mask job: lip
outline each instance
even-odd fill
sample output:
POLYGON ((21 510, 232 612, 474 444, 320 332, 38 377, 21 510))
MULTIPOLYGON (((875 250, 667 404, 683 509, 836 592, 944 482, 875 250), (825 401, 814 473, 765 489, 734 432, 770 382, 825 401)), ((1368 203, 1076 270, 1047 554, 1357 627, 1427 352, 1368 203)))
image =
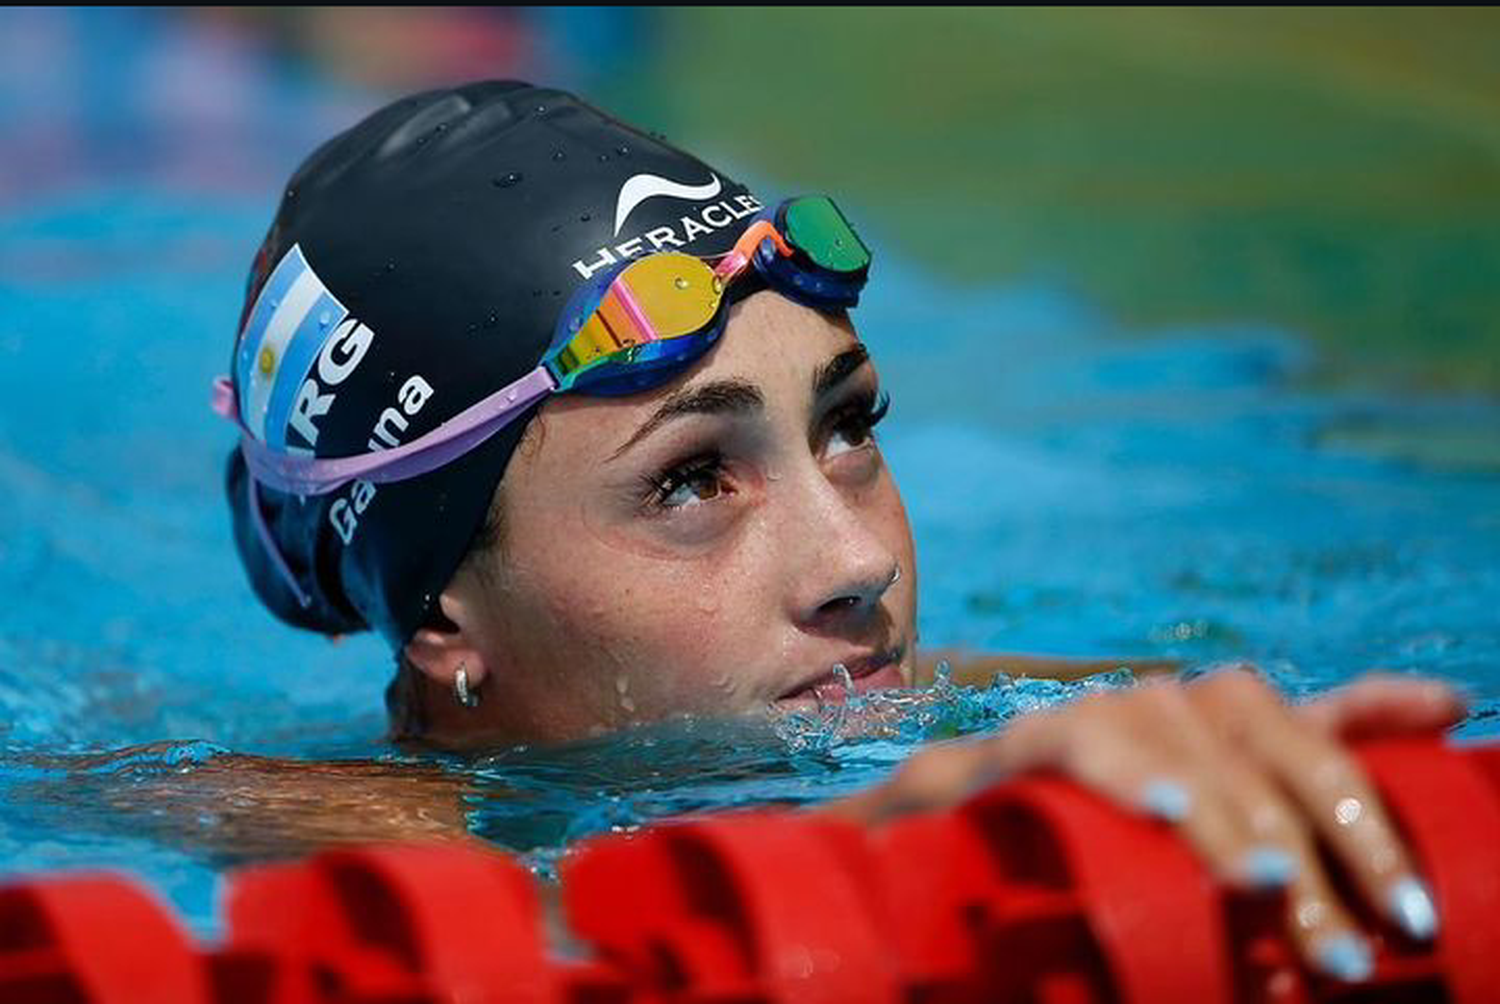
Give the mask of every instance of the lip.
MULTIPOLYGON (((844 658, 832 661, 829 666, 842 664, 847 671, 853 685, 852 693, 861 693, 884 688, 905 686, 907 682, 899 669, 906 650, 905 644, 897 644, 875 652, 852 653, 844 658)), ((807 679, 777 697, 778 702, 813 700, 823 703, 842 701, 849 692, 831 668, 826 672, 807 679)))

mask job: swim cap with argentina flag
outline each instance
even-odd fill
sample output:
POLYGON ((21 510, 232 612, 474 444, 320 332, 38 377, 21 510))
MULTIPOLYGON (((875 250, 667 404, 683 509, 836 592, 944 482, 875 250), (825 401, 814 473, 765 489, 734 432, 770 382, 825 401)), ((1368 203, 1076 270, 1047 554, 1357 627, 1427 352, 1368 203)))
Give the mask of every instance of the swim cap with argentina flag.
MULTIPOLYGON (((617 261, 668 248, 702 256, 725 253, 761 205, 745 188, 688 154, 614 119, 566 92, 501 80, 418 94, 384 107, 315 151, 293 176, 253 265, 230 370, 240 419, 257 439, 274 449, 338 458, 394 447, 422 435, 537 366, 550 341, 559 312, 578 284, 617 261)), ((257 595, 284 621, 330 634, 373 628, 398 648, 424 623, 485 519, 496 485, 528 422, 520 420, 444 467, 409 480, 378 485, 356 480, 326 495, 298 497, 251 482, 238 448, 230 456, 226 481, 237 547, 257 595)))

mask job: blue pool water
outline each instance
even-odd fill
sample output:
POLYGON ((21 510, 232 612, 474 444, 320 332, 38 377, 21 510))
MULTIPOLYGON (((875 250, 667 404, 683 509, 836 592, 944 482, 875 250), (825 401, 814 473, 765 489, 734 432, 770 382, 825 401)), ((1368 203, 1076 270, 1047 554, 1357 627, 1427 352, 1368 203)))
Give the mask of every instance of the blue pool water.
MULTIPOLYGON (((696 722, 646 729, 562 751, 510 750, 470 762, 400 753, 381 742, 388 657, 369 637, 334 644, 278 626, 254 601, 234 560, 218 479, 232 436, 207 410, 209 380, 226 364, 246 267, 268 221, 277 185, 303 151, 370 101, 307 85, 271 85, 253 54, 215 38, 174 39, 179 62, 150 72, 194 74, 210 56, 229 98, 187 122, 139 102, 81 117, 66 95, 50 98, 68 128, 63 135, 8 98, 0 191, 0 810, 0 875, 103 865, 140 873, 200 929, 211 930, 216 878, 225 866, 285 850, 273 834, 236 822, 236 793, 186 798, 230 752, 315 760, 398 760, 393 776, 421 775, 434 803, 545 870, 563 846, 583 835, 678 813, 759 802, 815 801, 874 782, 922 739, 984 728, 1079 689, 1033 681, 875 702, 873 736, 824 720, 765 727, 696 722), (78 176, 59 178, 19 169, 59 145, 86 151, 78 176), (130 124, 136 148, 103 135, 130 124)), ((883 443, 909 505, 921 559, 923 640, 975 649, 1259 662, 1289 693, 1309 694, 1375 666, 1437 675, 1464 685, 1474 700, 1465 736, 1500 734, 1500 409, 1484 401, 1387 399, 1308 388, 1306 351, 1293 333, 1247 322, 1167 330, 1126 330, 1056 281, 1018 281, 982 291, 953 289, 884 252, 858 321, 894 397, 883 443)), ((56 25, 40 19, 19 33, 33 55, 56 25)), ((881 247, 879 206, 854 207, 873 243, 881 247)), ((384 812, 376 796, 357 811, 384 812)))

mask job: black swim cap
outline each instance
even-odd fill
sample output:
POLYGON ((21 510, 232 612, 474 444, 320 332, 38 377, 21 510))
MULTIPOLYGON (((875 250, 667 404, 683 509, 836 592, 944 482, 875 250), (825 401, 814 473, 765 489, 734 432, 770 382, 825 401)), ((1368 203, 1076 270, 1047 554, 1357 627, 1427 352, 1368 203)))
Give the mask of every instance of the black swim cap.
MULTIPOLYGON (((702 257, 727 252, 760 205, 742 185, 666 143, 611 118, 565 92, 508 81, 480 83, 407 97, 380 110, 316 150, 293 176, 251 272, 233 366, 236 393, 260 418, 259 437, 322 457, 348 456, 408 442, 536 367, 548 346, 560 310, 578 283, 620 259, 669 247, 702 257)), ((295 590, 279 572, 255 525, 246 466, 238 449, 230 457, 227 480, 237 547, 257 595, 284 621, 329 634, 375 628, 397 649, 424 623, 485 520, 493 493, 530 416, 447 466, 410 480, 376 486, 357 481, 325 496, 295 497, 256 484, 254 492, 271 538, 299 585, 295 590)))

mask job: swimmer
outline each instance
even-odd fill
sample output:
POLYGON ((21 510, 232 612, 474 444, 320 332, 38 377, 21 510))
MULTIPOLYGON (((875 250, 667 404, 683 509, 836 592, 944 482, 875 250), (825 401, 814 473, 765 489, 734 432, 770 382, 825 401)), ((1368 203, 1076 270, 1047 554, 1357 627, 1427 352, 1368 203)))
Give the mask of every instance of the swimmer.
MULTIPOLYGON (((331 635, 374 629, 389 643, 396 668, 387 698, 396 737, 453 750, 563 741, 676 715, 727 716, 812 706, 843 693, 930 681, 935 654, 918 651, 918 578, 911 529, 875 432, 889 404, 850 314, 871 280, 871 252, 832 197, 752 192, 721 171, 558 90, 492 81, 402 99, 326 143, 295 173, 253 266, 228 378, 219 385, 217 407, 240 428, 226 478, 238 550, 258 597, 285 622, 331 635)), ((1409 853, 1342 741, 1357 736, 1443 729, 1463 714, 1456 696, 1438 683, 1370 677, 1304 706, 1290 707, 1249 668, 1229 668, 1188 684, 1162 677, 1018 719, 995 735, 925 748, 883 784, 827 808, 862 822, 950 804, 1013 772, 1047 767, 1178 828, 1217 873, 1234 884, 1290 887, 1288 924, 1307 963, 1343 980, 1368 975, 1372 957, 1315 848, 1323 840, 1367 903, 1417 939, 1434 936, 1434 905, 1409 853)), ((956 664, 959 681, 1014 665, 1034 675, 1079 675, 1100 665, 988 659, 956 664)))

